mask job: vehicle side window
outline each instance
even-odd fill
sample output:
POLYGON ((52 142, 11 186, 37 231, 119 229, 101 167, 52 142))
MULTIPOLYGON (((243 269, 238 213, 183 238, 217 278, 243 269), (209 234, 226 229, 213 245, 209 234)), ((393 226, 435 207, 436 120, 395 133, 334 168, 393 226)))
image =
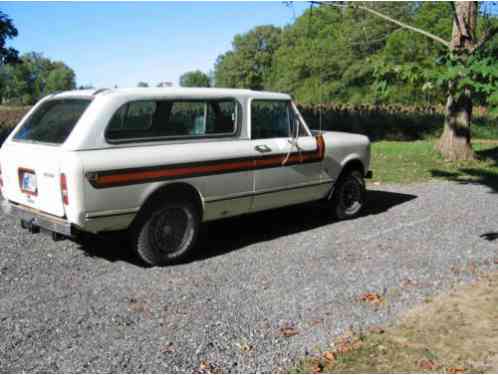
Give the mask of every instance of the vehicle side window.
POLYGON ((106 130, 106 138, 110 141, 121 141, 137 139, 142 140, 154 140, 158 138, 196 137, 226 135, 234 134, 237 130, 238 106, 236 101, 227 99, 218 100, 181 100, 139 101, 126 104, 115 113, 106 130))
POLYGON ((291 126, 289 101, 253 100, 251 106, 251 125, 252 139, 281 138, 290 137, 291 126))
POLYGON ((141 130, 148 130, 152 125, 153 117, 157 106, 155 102, 147 101, 139 101, 130 103, 125 106, 121 107, 113 117, 109 126, 109 130, 114 131, 141 130))

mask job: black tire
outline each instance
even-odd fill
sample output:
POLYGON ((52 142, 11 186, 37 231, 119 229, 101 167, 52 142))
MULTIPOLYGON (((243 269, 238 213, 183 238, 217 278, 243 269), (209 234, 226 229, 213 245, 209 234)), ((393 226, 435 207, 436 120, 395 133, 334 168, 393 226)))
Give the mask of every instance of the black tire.
POLYGON ((366 194, 365 184, 362 173, 358 170, 354 170, 345 171, 341 176, 336 186, 330 203, 335 217, 340 220, 345 220, 357 217, 365 204, 366 194))
POLYGON ((160 202, 153 207, 145 210, 135 222, 132 229, 132 244, 133 248, 139 257, 146 263, 153 266, 162 266, 176 263, 186 258, 192 251, 196 243, 199 231, 200 223, 200 218, 198 210, 194 204, 186 201, 179 201, 175 202, 160 202))

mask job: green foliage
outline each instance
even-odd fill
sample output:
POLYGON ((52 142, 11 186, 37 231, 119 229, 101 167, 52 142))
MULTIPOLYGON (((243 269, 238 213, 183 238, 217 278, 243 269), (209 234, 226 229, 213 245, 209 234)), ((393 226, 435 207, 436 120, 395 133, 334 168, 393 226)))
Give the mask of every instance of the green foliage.
POLYGON ((17 62, 18 58, 18 51, 12 48, 6 47, 6 40, 14 38, 18 35, 18 31, 15 27, 11 19, 4 13, 0 11, 0 66, 9 63, 13 63, 17 62))
MULTIPOLYGON (((235 36, 231 50, 218 57, 215 67, 216 87, 245 87, 275 91, 290 92, 301 104, 333 103, 364 104, 412 104, 424 105, 443 104, 446 100, 448 79, 451 74, 460 74, 446 64, 447 48, 424 36, 404 29, 360 9, 331 7, 326 5, 320 5, 306 11, 292 23, 281 30, 267 26, 256 27, 247 33, 235 36), (259 45, 257 40, 269 40, 259 45), (262 50, 261 45, 273 47, 262 50)), ((452 32, 452 10, 449 2, 399 2, 389 3, 375 2, 368 6, 394 18, 449 40, 452 32)), ((498 38, 493 38, 469 67, 473 78, 472 88, 478 93, 476 104, 489 105, 496 101, 496 79, 491 77, 498 64, 498 38)), ((492 24, 496 19, 480 16, 478 33, 482 33, 484 23, 492 24)), ((462 85, 469 85, 468 81, 462 81, 462 85)))
POLYGON ((150 86, 149 85, 149 84, 145 82, 141 82, 143 81, 139 82, 138 81, 137 87, 145 88, 150 86))
POLYGON ((232 50, 218 57, 215 66, 215 70, 214 74, 216 87, 251 88, 249 89, 261 90, 266 88, 265 84, 269 79, 273 62, 274 55, 280 46, 282 29, 267 24, 266 26, 259 26, 244 34, 239 34, 235 36, 232 44, 232 50))
POLYGON ((205 73, 199 70, 190 71, 183 74, 180 78, 180 86, 185 87, 210 87, 210 80, 209 76, 205 73))
POLYGON ((0 100, 7 103, 27 105, 34 103, 44 96, 54 92, 74 89, 76 87, 74 71, 62 62, 55 62, 45 57, 40 53, 31 52, 21 56, 20 63, 4 65, 1 69, 2 83, 2 90, 0 93, 0 100))

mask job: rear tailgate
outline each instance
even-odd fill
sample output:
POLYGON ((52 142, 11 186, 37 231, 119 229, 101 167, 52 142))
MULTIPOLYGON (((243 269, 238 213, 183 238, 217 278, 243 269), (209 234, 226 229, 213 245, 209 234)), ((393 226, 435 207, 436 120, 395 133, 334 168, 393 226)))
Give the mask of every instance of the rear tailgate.
POLYGON ((61 148, 54 146, 20 142, 12 142, 2 147, 1 152, 0 159, 3 183, 3 193, 5 198, 11 201, 22 204, 41 211, 57 216, 61 217, 65 215, 60 183, 60 165, 64 152, 61 148))

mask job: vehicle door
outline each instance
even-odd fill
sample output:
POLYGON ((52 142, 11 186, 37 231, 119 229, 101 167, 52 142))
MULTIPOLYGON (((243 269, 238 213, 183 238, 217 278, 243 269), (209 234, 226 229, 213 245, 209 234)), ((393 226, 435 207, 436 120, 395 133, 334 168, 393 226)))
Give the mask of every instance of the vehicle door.
POLYGON ((292 130, 295 117, 290 100, 267 100, 253 99, 250 104, 251 118, 251 139, 254 150, 257 152, 254 175, 254 188, 253 211, 283 206, 294 203, 299 193, 295 190, 313 181, 320 179, 319 167, 309 173, 304 165, 311 153, 317 151, 317 141, 308 133, 304 134, 303 139, 296 140, 292 130))

